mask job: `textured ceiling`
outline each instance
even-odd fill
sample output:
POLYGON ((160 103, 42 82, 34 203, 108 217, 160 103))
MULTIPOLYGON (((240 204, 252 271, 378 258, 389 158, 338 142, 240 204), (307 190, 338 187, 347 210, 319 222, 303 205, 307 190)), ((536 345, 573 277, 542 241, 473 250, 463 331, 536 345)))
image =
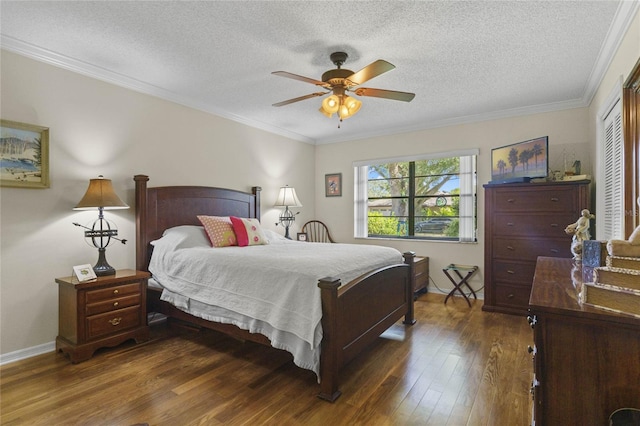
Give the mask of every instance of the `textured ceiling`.
POLYGON ((582 106, 587 106, 638 5, 635 1, 231 1, 1 1, 0 6, 2 48, 153 95, 168 99, 295 139, 312 143, 335 142, 492 118, 582 106), (326 117, 317 112, 322 98, 314 98, 276 108, 271 104, 320 91, 312 84, 271 75, 273 71, 285 71, 319 80, 324 71, 334 68, 328 57, 333 51, 347 51, 349 58, 343 67, 356 71, 381 58, 394 64, 396 69, 370 80, 361 86, 416 93, 415 99, 409 103, 362 96, 363 105, 359 113, 338 126, 338 119, 326 117))

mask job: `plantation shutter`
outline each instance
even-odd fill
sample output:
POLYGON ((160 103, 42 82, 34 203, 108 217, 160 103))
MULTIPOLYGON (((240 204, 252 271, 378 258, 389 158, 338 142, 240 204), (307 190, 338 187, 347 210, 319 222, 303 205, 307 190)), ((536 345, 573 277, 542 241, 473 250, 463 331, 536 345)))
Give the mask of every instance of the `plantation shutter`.
POLYGON ((603 212, 604 216, 604 238, 608 240, 611 239, 624 239, 624 173, 623 150, 622 121, 622 112, 620 99, 618 100, 604 119, 605 144, 604 149, 604 208, 603 212))

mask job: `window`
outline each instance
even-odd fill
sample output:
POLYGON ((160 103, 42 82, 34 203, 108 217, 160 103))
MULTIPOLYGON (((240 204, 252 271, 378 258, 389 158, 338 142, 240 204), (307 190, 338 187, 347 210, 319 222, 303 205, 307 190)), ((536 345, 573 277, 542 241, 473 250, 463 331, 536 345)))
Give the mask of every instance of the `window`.
POLYGON ((475 242, 476 238, 476 158, 478 150, 358 162, 354 163, 355 183, 355 237, 394 238, 475 242))

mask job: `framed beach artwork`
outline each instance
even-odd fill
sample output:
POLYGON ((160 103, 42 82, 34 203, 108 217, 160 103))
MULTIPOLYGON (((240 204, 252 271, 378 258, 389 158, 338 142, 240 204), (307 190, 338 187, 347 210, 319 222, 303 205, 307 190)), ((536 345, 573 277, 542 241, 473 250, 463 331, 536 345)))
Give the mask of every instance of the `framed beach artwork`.
POLYGON ((0 120, 0 186, 9 187, 40 188, 49 188, 49 128, 5 120, 0 120))
POLYGON ((335 173, 333 174, 325 174, 325 197, 336 196, 342 196, 342 173, 335 173))

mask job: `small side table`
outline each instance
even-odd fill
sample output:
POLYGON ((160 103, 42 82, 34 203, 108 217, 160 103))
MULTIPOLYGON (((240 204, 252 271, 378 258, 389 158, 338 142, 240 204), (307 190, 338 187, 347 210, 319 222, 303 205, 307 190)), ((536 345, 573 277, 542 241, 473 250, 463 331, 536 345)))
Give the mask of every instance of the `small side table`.
POLYGON ((477 296, 473 288, 469 285, 468 280, 479 270, 478 266, 454 264, 451 264, 442 270, 454 285, 454 287, 445 298, 444 303, 446 304, 448 299, 457 291, 463 296, 470 308, 471 306, 469 299, 463 290, 462 286, 465 285, 471 292, 477 301, 477 296), (451 274, 452 271, 455 274, 459 280, 458 282, 451 274), (466 276, 462 274, 466 272, 466 276))
POLYGON ((429 279, 429 257, 421 256, 414 256, 414 270, 415 282, 413 292, 414 290, 414 301, 420 294, 427 293, 428 289, 429 279))
POLYGON ((80 282, 73 276, 55 279, 59 287, 59 334, 56 339, 56 352, 61 351, 69 356, 72 363, 77 363, 89 359, 98 348, 116 346, 129 339, 139 342, 149 340, 149 329, 146 316, 146 297, 147 281, 150 275, 148 272, 129 270, 118 270, 115 275, 103 276, 90 281, 80 282))

